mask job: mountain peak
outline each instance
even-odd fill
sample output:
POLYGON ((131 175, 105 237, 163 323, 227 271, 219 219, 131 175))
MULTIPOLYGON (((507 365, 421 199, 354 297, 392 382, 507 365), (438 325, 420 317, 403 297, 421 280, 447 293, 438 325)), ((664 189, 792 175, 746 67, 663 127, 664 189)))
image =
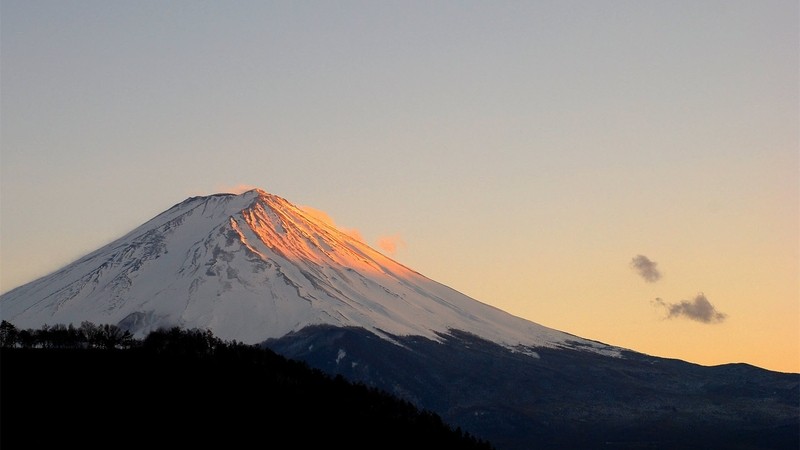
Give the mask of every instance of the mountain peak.
POLYGON ((407 268, 287 200, 258 188, 238 194, 221 194, 189 198, 162 213, 117 240, 47 276, 4 294, 0 299, 4 318, 21 327, 37 327, 43 324, 92 322, 117 324, 141 336, 157 328, 173 326, 208 329, 220 337, 254 344, 314 325, 363 328, 382 337, 414 335, 437 340, 457 329, 533 355, 535 347, 561 347, 578 348, 616 355, 618 349, 553 330, 512 315, 468 297, 407 268))
POLYGON ((242 192, 239 196, 247 198, 281 198, 264 190, 260 188, 254 188, 249 190, 242 192))

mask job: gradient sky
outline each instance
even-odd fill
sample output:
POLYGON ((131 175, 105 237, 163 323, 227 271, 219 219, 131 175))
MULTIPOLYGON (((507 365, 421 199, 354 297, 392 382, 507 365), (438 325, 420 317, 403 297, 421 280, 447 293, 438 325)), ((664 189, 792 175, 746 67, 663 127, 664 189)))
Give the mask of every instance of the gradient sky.
POLYGON ((6 291, 48 273, 119 236, 189 196, 256 187, 328 213, 341 227, 355 229, 374 247, 382 239, 395 260, 477 299, 552 328, 657 356, 678 358, 706 365, 740 361, 775 370, 800 372, 799 188, 798 1, 618 1, 176 1, 1 1, 0 291, 6 291))

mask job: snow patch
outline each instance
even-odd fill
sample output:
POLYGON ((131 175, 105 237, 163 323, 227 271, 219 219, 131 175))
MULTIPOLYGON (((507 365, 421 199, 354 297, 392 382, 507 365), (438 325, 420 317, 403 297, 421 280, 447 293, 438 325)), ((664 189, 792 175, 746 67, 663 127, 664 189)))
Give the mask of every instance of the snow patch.
POLYGON ((339 364, 342 359, 346 357, 346 353, 343 349, 339 349, 337 355, 337 357, 335 361, 337 365, 339 364))

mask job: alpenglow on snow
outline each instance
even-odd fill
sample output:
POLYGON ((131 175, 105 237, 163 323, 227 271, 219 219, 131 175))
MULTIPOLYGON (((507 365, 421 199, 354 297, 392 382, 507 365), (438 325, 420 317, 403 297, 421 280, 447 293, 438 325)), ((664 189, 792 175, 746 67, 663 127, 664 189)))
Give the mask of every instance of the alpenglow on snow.
POLYGON ((0 295, 0 315, 18 327, 27 328, 90 321, 99 324, 116 324, 140 337, 153 330, 168 327, 208 329, 220 338, 255 344, 313 325, 363 328, 383 338, 412 335, 438 340, 452 330, 461 330, 512 349, 535 355, 535 347, 574 348, 618 356, 621 349, 551 329, 518 317, 471 298, 415 272, 277 196, 257 189, 237 195, 223 194, 189 198, 157 216, 127 234, 51 274, 0 295))

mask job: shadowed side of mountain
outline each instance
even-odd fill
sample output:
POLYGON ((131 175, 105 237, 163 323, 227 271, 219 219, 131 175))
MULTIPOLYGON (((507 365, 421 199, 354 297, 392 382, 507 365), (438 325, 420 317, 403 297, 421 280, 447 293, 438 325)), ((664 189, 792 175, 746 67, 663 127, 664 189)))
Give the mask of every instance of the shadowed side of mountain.
POLYGON ((566 349, 537 349, 538 358, 510 350, 465 332, 454 331, 439 342, 423 338, 395 336, 396 345, 361 330, 350 328, 312 327, 264 344, 281 354, 304 361, 321 370, 386 390, 441 415, 445 420, 487 440, 501 450, 544 449, 670 449, 720 448, 746 450, 797 449, 800 444, 800 398, 798 394, 800 374, 782 374, 744 365, 708 367, 629 352, 619 359, 593 353, 566 349))

